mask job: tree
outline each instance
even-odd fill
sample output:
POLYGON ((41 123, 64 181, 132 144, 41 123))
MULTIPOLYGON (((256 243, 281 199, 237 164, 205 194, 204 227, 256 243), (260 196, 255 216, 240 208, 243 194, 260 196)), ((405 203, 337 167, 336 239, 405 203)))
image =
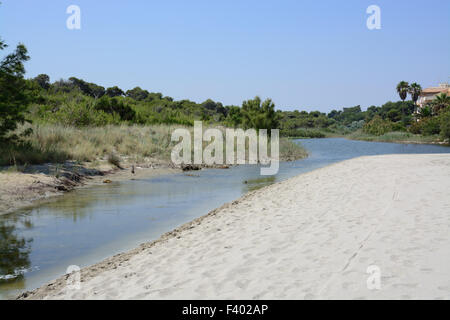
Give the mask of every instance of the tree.
POLYGON ((102 86, 97 85, 93 83, 89 83, 90 93, 91 91, 91 96, 95 98, 95 99, 100 98, 105 95, 105 88, 102 86))
POLYGON ((241 108, 237 106, 227 106, 226 109, 227 116, 225 120, 226 124, 234 128, 238 127, 242 122, 242 117, 241 108))
POLYGON ((422 88, 419 84, 415 83, 412 83, 409 88, 409 92, 413 101, 415 105, 419 97, 422 92, 422 88))
POLYGON ((343 108, 343 111, 335 112, 333 118, 337 121, 342 122, 344 125, 348 125, 355 121, 357 121, 364 120, 365 116, 365 112, 362 112, 360 105, 352 107, 347 108, 343 108))
POLYGON ((121 120, 128 121, 135 119, 136 113, 132 108, 125 104, 123 101, 116 97, 112 98, 108 98, 107 96, 103 96, 102 98, 98 99, 94 109, 103 111, 107 113, 112 114, 116 113, 120 116, 121 120))
POLYGON ((389 118, 388 113, 393 110, 397 110, 403 117, 406 114, 411 114, 414 112, 415 106, 413 102, 411 101, 400 101, 394 102, 388 101, 379 108, 378 113, 383 119, 389 118))
MULTIPOLYGON (((328 116, 329 118, 334 119, 336 120, 337 118, 341 113, 341 111, 333 110, 328 114, 328 116)), ((298 112, 297 109, 296 111, 298 112)))
MULTIPOLYGON (((396 89, 399 95, 401 100, 404 101, 405 101, 406 98, 409 90, 409 86, 408 82, 404 81, 401 81, 397 86, 397 88, 396 89)), ((404 111, 402 107, 402 115, 404 115, 404 111)))
POLYGON ((203 108, 214 111, 217 109, 217 103, 210 99, 207 99, 206 101, 201 104, 203 108))
POLYGON ((33 79, 42 89, 47 90, 50 88, 50 78, 48 75, 44 74, 40 74, 33 79))
POLYGON ((386 115, 389 120, 393 122, 396 122, 401 120, 401 115, 399 111, 395 109, 391 109, 386 115))
POLYGON ((439 117, 440 117, 440 132, 442 136, 445 139, 449 139, 450 141, 450 108, 446 108, 448 109, 446 111, 441 113, 439 117))
POLYGON ((122 96, 125 94, 123 90, 116 86, 108 88, 107 87, 106 93, 109 97, 113 97, 122 96))
POLYGON ((366 112, 365 121, 367 122, 373 119, 374 116, 380 113, 381 108, 376 106, 372 106, 368 107, 366 112))
MULTIPOLYGON (((243 124, 244 128, 265 129, 269 130, 277 128, 279 124, 278 117, 275 111, 275 106, 271 99, 266 99, 263 103, 259 97, 256 97, 252 100, 248 100, 243 102, 241 111, 242 111, 243 124)), ((270 131, 267 133, 270 134, 270 131)))
MULTIPOLYGON (((136 87, 132 89, 127 91, 126 94, 129 97, 137 101, 141 101, 146 99, 149 95, 150 93, 146 90, 144 90, 139 87, 136 87)), ((161 96, 162 98, 162 95, 161 96)))
POLYGON ((442 110, 449 106, 450 106, 450 95, 449 97, 446 93, 442 93, 438 95, 437 95, 433 101, 432 100, 431 104, 433 111, 433 113, 437 114, 438 113, 442 110))
POLYGON ((68 93, 73 91, 74 90, 79 90, 78 87, 75 86, 74 83, 68 80, 61 79, 57 81, 56 81, 50 85, 50 92, 53 93, 68 93))
MULTIPOLYGON (((25 73, 24 62, 29 60, 26 47, 22 44, 18 44, 14 52, 9 54, 1 60, 0 65, 0 141, 4 140, 13 139, 15 136, 6 137, 8 133, 17 129, 18 124, 23 124, 25 121, 25 113, 30 102, 30 97, 27 93, 27 84, 23 77, 25 73)), ((8 46, 0 39, 0 50, 2 50, 8 46)))
POLYGON ((380 136, 392 130, 392 124, 390 121, 384 120, 378 115, 375 115, 374 118, 363 126, 363 132, 369 134, 373 135, 380 136))
POLYGON ((422 119, 424 118, 431 117, 432 115, 432 110, 429 106, 425 106, 425 107, 419 109, 417 115, 417 117, 422 119))
POLYGON ((409 86, 408 82, 404 81, 401 81, 397 86, 397 88, 396 89, 399 95, 401 100, 404 101, 406 98, 409 91, 409 86))
POLYGON ((90 96, 96 99, 102 97, 105 93, 105 88, 94 83, 89 83, 75 77, 73 77, 69 78, 70 83, 71 82, 82 91, 83 94, 90 96))

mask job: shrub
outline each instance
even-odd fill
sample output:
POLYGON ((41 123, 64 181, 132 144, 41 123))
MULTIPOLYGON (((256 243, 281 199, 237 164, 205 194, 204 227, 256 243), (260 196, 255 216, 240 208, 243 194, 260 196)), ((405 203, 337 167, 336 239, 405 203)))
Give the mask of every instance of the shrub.
POLYGON ((136 112, 129 106, 122 101, 117 98, 108 98, 108 96, 103 96, 95 105, 95 109, 103 111, 110 114, 118 114, 122 120, 127 121, 134 120, 136 116, 136 112))
POLYGON ((409 132, 413 134, 421 134, 422 132, 422 128, 420 122, 414 122, 408 129, 409 132))
POLYGON ((46 116, 50 122, 57 124, 61 124, 67 126, 81 127, 90 126, 103 126, 103 125, 119 123, 120 120, 118 115, 114 114, 109 114, 105 112, 94 108, 89 104, 78 104, 75 102, 69 102, 63 106, 58 110, 52 114, 46 116))
POLYGON ((423 119, 419 122, 421 126, 421 133, 424 135, 430 135, 439 134, 441 130, 440 125, 440 121, 438 117, 429 117, 431 118, 427 118, 423 119))
POLYGON ((349 130, 354 131, 359 130, 357 129, 362 129, 364 127, 365 121, 366 120, 361 120, 359 121, 353 121, 348 127, 349 130))
POLYGON ((406 131, 406 129, 405 125, 401 122, 395 122, 397 123, 392 123, 392 131, 406 131))
POLYGON ((440 132, 441 136, 445 139, 450 139, 450 109, 445 112, 441 113, 440 117, 439 115, 440 125, 440 132))
POLYGON ((377 114, 370 122, 366 123, 363 127, 363 132, 369 134, 377 136, 380 136, 390 131, 392 131, 392 124, 390 121, 384 120, 379 116, 377 114))
POLYGON ((287 129, 281 130, 281 136, 286 137, 311 138, 324 138, 325 134, 317 130, 306 129, 302 129, 298 128, 300 129, 287 129))
POLYGON ((308 154, 306 150, 299 144, 289 139, 285 138, 281 138, 280 141, 280 160, 285 161, 292 161, 303 158, 307 157, 308 154))

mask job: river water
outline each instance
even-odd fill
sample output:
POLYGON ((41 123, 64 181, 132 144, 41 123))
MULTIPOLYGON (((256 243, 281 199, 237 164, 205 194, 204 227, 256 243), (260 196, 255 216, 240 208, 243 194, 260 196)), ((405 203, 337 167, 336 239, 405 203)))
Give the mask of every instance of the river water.
POLYGON ((227 170, 213 169, 204 170, 187 175, 182 173, 162 176, 146 179, 120 182, 77 190, 48 201, 41 202, 30 208, 22 210, 0 217, 0 299, 12 298, 23 291, 33 289, 66 273, 68 266, 73 265, 81 267, 93 264, 113 255, 133 248, 142 243, 154 240, 163 234, 226 203, 238 198, 249 191, 279 181, 340 161, 366 155, 421 153, 450 153, 450 148, 441 146, 353 141, 339 138, 295 140, 308 150, 310 156, 306 159, 287 163, 280 163, 279 173, 272 177, 260 177, 258 166, 250 165, 233 167, 227 170))

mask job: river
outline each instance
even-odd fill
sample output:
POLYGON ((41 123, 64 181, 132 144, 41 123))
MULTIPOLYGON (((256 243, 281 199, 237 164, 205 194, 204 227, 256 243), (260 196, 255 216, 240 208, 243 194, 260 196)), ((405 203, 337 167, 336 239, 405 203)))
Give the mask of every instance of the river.
POLYGON ((248 165, 233 167, 227 170, 211 169, 194 172, 188 175, 183 173, 159 176, 149 179, 126 181, 76 190, 48 201, 38 202, 35 206, 0 217, 0 299, 11 298, 26 290, 33 289, 64 274, 70 264, 82 267, 93 264, 113 255, 133 248, 142 243, 157 239, 164 233, 205 214, 213 209, 233 200, 254 189, 304 173, 340 161, 366 155, 421 153, 450 153, 450 148, 432 145, 404 144, 353 141, 340 138, 312 139, 295 140, 308 150, 309 158, 287 163, 280 163, 279 173, 272 177, 260 177, 258 166, 248 165))

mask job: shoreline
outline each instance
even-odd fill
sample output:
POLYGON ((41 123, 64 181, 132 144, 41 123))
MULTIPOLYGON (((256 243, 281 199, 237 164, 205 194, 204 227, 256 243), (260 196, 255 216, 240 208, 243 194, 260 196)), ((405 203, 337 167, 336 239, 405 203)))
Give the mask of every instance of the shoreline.
MULTIPOLYGON (((225 298, 276 299, 338 298, 344 291, 343 298, 359 298, 347 288, 355 287, 354 273, 343 274, 355 263, 355 256, 363 255, 363 248, 374 237, 375 256, 380 256, 379 247, 384 238, 404 237, 391 242, 391 259, 406 261, 398 269, 406 273, 416 272, 419 277, 430 277, 426 264, 435 264, 436 256, 432 252, 450 250, 449 226, 442 222, 431 232, 416 225, 410 232, 423 233, 423 238, 409 239, 403 230, 396 219, 404 220, 410 224, 407 209, 414 212, 414 221, 435 214, 434 219, 442 220, 442 205, 450 207, 450 203, 445 202, 445 195, 438 199, 440 206, 434 204, 435 213, 411 208, 409 192, 421 197, 423 193, 436 194, 436 178, 450 187, 450 181, 445 175, 450 176, 450 156, 446 154, 434 155, 388 155, 357 158, 336 163, 251 192, 163 235, 159 239, 144 244, 130 251, 119 254, 81 270, 82 291, 66 291, 67 275, 17 297, 21 299, 64 298, 149 299, 182 298, 188 292, 198 299, 225 298), (187 275, 209 289, 197 290, 178 282, 187 275), (413 247, 412 240, 421 243, 415 248, 420 254, 412 257, 398 244, 413 247), (422 177, 426 191, 407 187, 412 181, 422 177), (444 249, 437 247, 429 248, 431 235, 439 236, 444 249), (269 281, 258 281, 262 275, 258 268, 267 269, 269 275, 278 274, 269 281), (294 287, 291 283, 300 281, 306 276, 314 281, 294 287), (324 289, 332 279, 338 282, 341 292, 335 288, 324 289), (422 264, 420 271, 410 265, 413 257, 422 264), (221 257, 233 259, 231 265, 217 263, 221 257), (281 265, 259 261, 267 257, 271 260, 284 261, 281 265), (288 278, 284 273, 287 265, 295 268, 288 278), (282 199, 274 199, 273 194, 282 195, 282 191, 289 194, 282 199), (224 291, 216 285, 220 279, 228 289, 224 291), (207 275, 212 269, 221 274, 216 277, 207 275), (343 263, 343 269, 331 270, 337 264, 343 263), (378 183, 367 183, 367 178, 378 179, 378 183), (419 178, 408 174, 416 172, 420 168, 419 178), (246 276, 244 281, 241 274, 249 271, 252 276, 246 276), (165 279, 168 284, 162 287, 159 278, 165 279), (310 243, 309 247, 297 248, 296 243, 303 245, 310 243), (254 265, 255 270, 247 271, 249 263, 254 265), (253 283, 250 290, 242 281, 253 283), (307 217, 299 216, 297 210, 302 210, 307 217), (259 260, 254 253, 259 250, 262 255, 259 260), (283 222, 281 211, 290 222, 283 222), (228 281, 230 276, 240 278, 235 281, 228 281), (291 294, 282 296, 286 289, 285 284, 291 294), (253 247, 249 252, 242 256, 242 251, 253 247), (390 217, 390 210, 399 216, 390 217), (341 221, 352 217, 351 223, 341 221), (364 214, 364 210, 372 211, 371 215, 364 214), (207 255, 215 251, 214 259, 207 255), (122 288, 122 294, 117 293, 118 286, 122 288), (391 229, 383 230, 384 225, 389 225, 391 229), (151 282, 142 289, 143 282, 151 282), (301 229, 315 232, 297 232, 301 229), (355 192, 361 196, 355 200, 355 192), (356 239, 349 238, 353 232, 356 239), (232 258, 228 251, 235 252, 232 258), (137 278, 136 285, 130 283, 137 278)), ((409 279, 395 283, 386 291, 367 291, 365 268, 355 276, 360 280, 356 292, 365 294, 369 298, 398 298, 399 287, 408 291, 411 298, 440 298, 434 296, 442 291, 443 297, 450 298, 450 283, 427 289, 422 295, 416 284, 408 283, 409 279)), ((431 275, 448 282, 450 278, 450 258, 447 252, 440 272, 431 275)), ((374 260, 388 270, 390 280, 403 277, 396 270, 397 263, 374 260)), ((364 258, 363 264, 370 266, 370 255, 364 258)), ((416 199, 413 204, 420 204, 421 199, 416 199)), ((441 184, 442 190, 450 190, 441 184)), ((436 286, 436 278, 430 284, 436 286)))
MULTIPOLYGON (((173 238, 177 238, 182 233, 192 229, 196 226, 199 226, 205 220, 214 217, 222 210, 240 203, 253 195, 263 191, 272 186, 280 184, 285 181, 280 181, 249 192, 237 199, 226 203, 219 207, 212 210, 206 214, 183 224, 176 228, 163 234, 157 239, 141 244, 135 248, 125 252, 119 253, 92 265, 85 267, 80 270, 81 274, 82 282, 92 278, 101 273, 106 271, 115 269, 123 263, 128 261, 134 256, 147 249, 149 249, 157 245, 173 238)), ((42 299, 47 289, 54 290, 58 288, 63 288, 66 284, 69 276, 66 274, 36 289, 24 292, 15 299, 42 299)), ((336 165, 340 162, 329 165, 325 168, 336 165)), ((312 172, 324 169, 324 168, 319 168, 310 172, 312 172)), ((292 177, 286 180, 294 179, 292 177)))
POLYGON ((440 141, 432 141, 428 142, 417 140, 410 140, 412 141, 404 140, 391 140, 393 141, 385 140, 376 140, 377 137, 375 136, 366 139, 360 138, 355 138, 350 135, 329 135, 331 136, 326 136, 322 138, 300 137, 285 137, 292 140, 316 139, 328 139, 339 138, 346 139, 352 141, 376 142, 381 143, 389 143, 408 144, 431 145, 435 145, 439 146, 448 147, 450 148, 450 142, 440 141))
MULTIPOLYGON (((176 166, 170 161, 154 159, 143 163, 120 162, 120 166, 116 166, 104 160, 94 166, 88 162, 79 164, 74 161, 67 161, 63 164, 57 163, 50 163, 38 165, 22 166, 22 172, 13 166, 7 167, 0 167, 0 216, 10 214, 21 209, 25 209, 36 205, 41 201, 49 200, 76 189, 120 181, 154 177, 161 175, 209 169, 227 169, 236 165, 223 164, 205 165, 186 165, 176 166), (135 172, 131 173, 133 166, 135 172)), ((280 156, 280 161, 289 162, 303 159, 308 157, 308 153, 301 146, 297 146, 301 152, 285 149, 280 156)))
POLYGON ((121 168, 106 164, 95 168, 91 168, 80 165, 75 165, 71 162, 67 162, 63 165, 55 164, 36 165, 28 168, 26 172, 4 170, 0 172, 0 216, 14 213, 16 211, 32 207, 44 201, 50 201, 59 196, 77 189, 121 181, 154 177, 160 175, 183 172, 180 168, 176 168, 164 163, 142 164, 135 165, 135 173, 131 174, 131 165, 125 165, 121 168), (57 174, 52 171, 58 170, 57 174))

